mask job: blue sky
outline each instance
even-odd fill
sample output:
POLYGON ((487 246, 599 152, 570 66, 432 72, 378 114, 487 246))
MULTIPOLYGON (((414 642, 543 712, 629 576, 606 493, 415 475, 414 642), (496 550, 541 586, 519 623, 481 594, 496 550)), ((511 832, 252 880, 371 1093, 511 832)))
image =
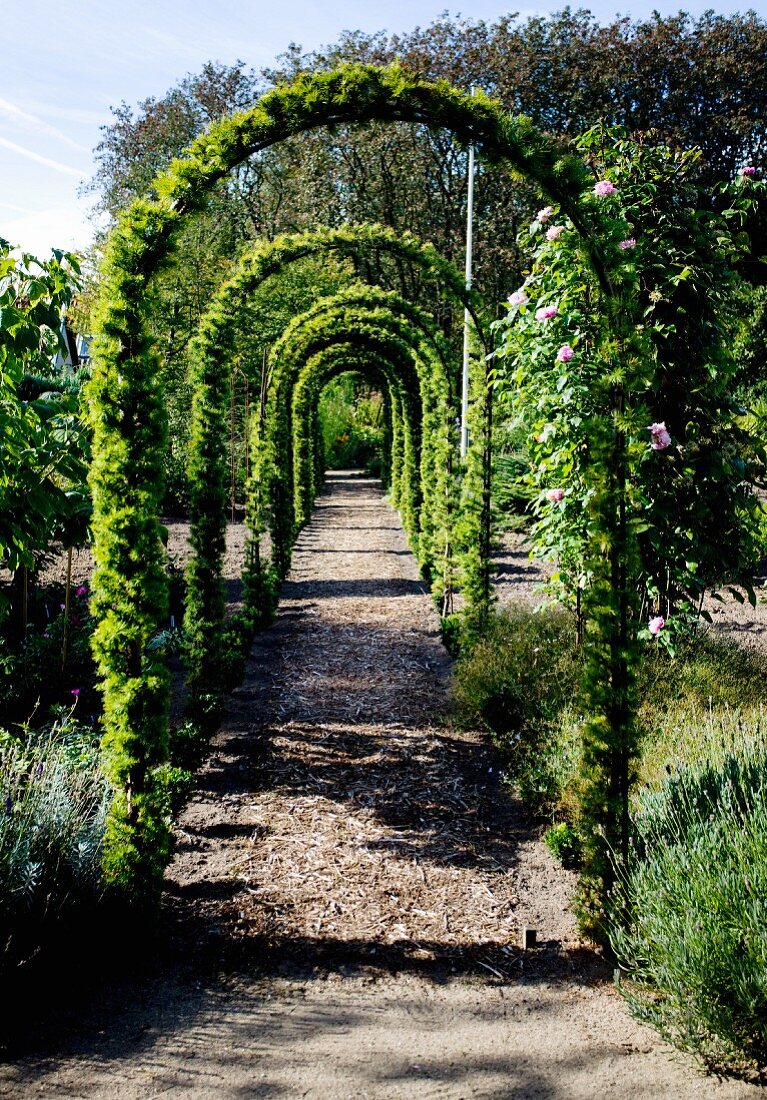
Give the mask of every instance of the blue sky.
MULTIPOLYGON (((47 254, 49 247, 85 247, 93 234, 87 217, 89 200, 78 198, 78 187, 93 174, 92 150, 99 139, 99 128, 110 121, 110 107, 124 101, 133 104, 149 96, 160 96, 188 72, 198 71, 206 60, 230 62, 240 59, 257 68, 269 64, 293 41, 309 49, 334 41, 343 30, 402 32, 431 22, 447 8, 441 0, 367 0, 363 6, 350 0, 325 0, 324 5, 301 0, 134 0, 130 3, 91 0, 7 0, 3 7, 3 62, 0 85, 0 235, 37 254, 47 254)), ((663 16, 683 9, 696 16, 712 6, 721 15, 750 9, 767 18, 767 0, 739 3, 667 3, 662 0, 596 0, 587 6, 602 23, 619 13, 641 19, 657 9, 663 16)), ((499 0, 473 0, 470 5, 449 8, 449 12, 491 21, 514 9, 524 16, 560 10, 564 2, 517 8, 499 0)))

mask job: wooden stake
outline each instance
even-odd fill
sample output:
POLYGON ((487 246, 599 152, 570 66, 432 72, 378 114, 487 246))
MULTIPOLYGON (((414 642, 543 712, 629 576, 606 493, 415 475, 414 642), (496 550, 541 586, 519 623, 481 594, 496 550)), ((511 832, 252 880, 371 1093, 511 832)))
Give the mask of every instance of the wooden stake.
POLYGON ((236 460, 235 451, 235 390, 234 371, 230 376, 230 457, 231 479, 231 522, 235 523, 236 460))
POLYGON ((534 928, 523 926, 521 932, 521 944, 522 950, 529 950, 537 946, 537 930, 534 928))
POLYGON ((67 662, 68 652, 69 629, 71 594, 71 586, 72 564, 73 549, 70 546, 67 551, 67 565, 65 595, 64 624, 62 647, 62 661, 61 666, 63 671, 67 662))

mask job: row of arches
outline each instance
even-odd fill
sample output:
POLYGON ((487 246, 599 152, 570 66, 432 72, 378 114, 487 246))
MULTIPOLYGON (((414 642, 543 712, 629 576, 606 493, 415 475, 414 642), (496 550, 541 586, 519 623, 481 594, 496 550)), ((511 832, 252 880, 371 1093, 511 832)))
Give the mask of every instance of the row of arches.
MULTIPOLYGON (((168 852, 167 801, 160 774, 168 755, 168 675, 157 649, 151 644, 167 613, 167 584, 157 518, 161 496, 166 417, 159 385, 159 358, 147 323, 153 275, 172 261, 181 228, 204 206, 212 187, 248 156, 296 133, 339 122, 404 121, 445 129, 491 163, 523 175, 566 214, 581 234, 583 261, 618 316, 623 288, 621 270, 609 264, 602 241, 609 232, 588 188, 593 182, 587 165, 535 130, 528 119, 511 117, 484 95, 470 97, 442 82, 427 83, 398 69, 352 66, 335 72, 307 75, 264 96, 252 110, 219 122, 154 182, 153 194, 128 209, 111 235, 103 264, 94 373, 89 393, 94 442, 92 472, 96 573, 94 578, 95 648, 104 691, 104 749, 115 794, 107 841, 107 877, 140 893, 157 887, 168 852)), ((257 488, 251 494, 249 517, 256 540, 266 526, 271 532, 273 562, 278 576, 287 568, 294 533, 306 519, 321 481, 315 401, 323 383, 343 370, 356 369, 381 383, 387 405, 390 485, 423 568, 438 583, 442 547, 452 541, 450 481, 456 380, 443 337, 429 317, 393 293, 354 285, 293 321, 271 352, 266 415, 257 422, 253 441, 257 488)), ((488 350, 487 319, 481 303, 463 287, 460 275, 427 245, 371 227, 286 239, 254 249, 222 289, 202 323, 194 351, 191 480, 195 562, 190 573, 188 606, 193 686, 203 691, 213 675, 224 607, 219 576, 225 536, 224 414, 227 371, 241 303, 289 259, 327 248, 355 257, 365 248, 399 251, 472 313, 479 349, 474 369, 480 419, 465 477, 480 464, 480 485, 465 492, 476 529, 473 551, 488 531, 487 436, 489 420, 484 357, 488 350)))
MULTIPOLYGON (((459 411, 458 370, 450 344, 432 316, 391 290, 356 282, 294 317, 272 349, 262 381, 263 407, 251 433, 253 472, 247 517, 254 546, 250 558, 259 571, 271 567, 279 579, 288 571, 293 540, 310 515, 325 474, 317 409, 321 389, 337 375, 350 371, 372 380, 382 393, 385 419, 383 474, 392 505, 399 508, 413 549, 437 597, 452 589, 451 528, 456 490, 452 460, 454 425, 459 411), (268 532, 271 556, 268 566, 259 546, 263 532, 268 532)), ((380 226, 365 225, 310 232, 259 245, 241 258, 233 275, 221 288, 204 319, 193 348, 192 385, 191 517, 194 558, 189 572, 187 633, 192 640, 190 680, 194 690, 206 695, 218 675, 217 653, 223 619, 223 595, 220 578, 224 542, 227 487, 223 477, 231 363, 237 350, 239 313, 266 282, 306 256, 335 252, 361 260, 377 249, 414 263, 428 281, 476 318, 482 350, 489 339, 479 303, 454 267, 429 246, 380 226)), ((474 363, 476 372, 484 373, 484 355, 474 363)), ((264 594, 266 586, 256 583, 250 590, 264 594)))

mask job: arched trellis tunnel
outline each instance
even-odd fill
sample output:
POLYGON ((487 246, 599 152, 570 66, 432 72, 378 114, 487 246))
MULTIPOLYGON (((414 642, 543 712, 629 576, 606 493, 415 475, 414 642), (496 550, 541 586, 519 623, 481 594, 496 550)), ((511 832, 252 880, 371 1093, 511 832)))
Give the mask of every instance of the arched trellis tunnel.
MULTIPOLYGON (((514 118, 482 94, 472 98, 442 82, 429 84, 400 70, 355 66, 330 73, 309 75, 265 95, 252 110, 218 123, 154 182, 154 197, 134 203, 111 234, 103 267, 103 286, 96 322, 99 335, 90 398, 94 438, 92 473, 96 570, 94 578, 95 649, 104 692, 104 750, 116 794, 107 835, 106 872, 111 881, 140 893, 156 889, 168 854, 166 798, 159 771, 168 754, 167 715, 168 675, 158 654, 149 644, 166 618, 167 590, 157 519, 162 487, 165 416, 157 382, 159 363, 146 322, 151 277, 173 256, 178 231, 204 204, 213 186, 248 156, 290 136, 318 126, 373 120, 410 122, 449 130, 461 145, 473 144, 479 156, 525 176, 570 219, 581 236, 584 261, 602 292, 616 332, 620 335, 622 294, 630 284, 610 243, 625 227, 612 225, 594 204, 588 166, 537 131, 526 118, 514 118)), ((606 671, 616 683, 621 679, 621 640, 607 618, 599 627, 607 644, 606 671)), ((621 704, 611 699, 611 722, 620 721, 621 704)), ((617 554, 625 533, 617 531, 617 554)))
MULTIPOLYGON (((388 467, 394 504, 399 504, 412 543, 419 548, 424 568, 431 571, 449 535, 444 516, 450 487, 447 482, 452 414, 446 368, 430 339, 440 345, 439 333, 411 329, 401 315, 381 307, 382 300, 393 304, 397 297, 366 288, 363 296, 376 302, 359 302, 360 292, 354 288, 318 304, 291 324, 273 351, 274 366, 263 425, 254 425, 254 474, 248 518, 255 538, 264 527, 271 530, 273 561, 280 577, 286 572, 294 537, 308 517, 322 477, 322 452, 316 419, 316 406, 322 384, 340 369, 369 373, 371 363, 385 380, 391 437, 388 467)), ((223 607, 218 576, 203 553, 198 555, 190 573, 187 630, 196 640, 191 680, 194 689, 205 693, 205 685, 217 682, 216 652, 223 607)), ((208 523, 208 516, 195 510, 194 522, 208 523)), ((208 495, 208 478, 194 479, 208 495)), ((218 509, 223 519, 225 499, 219 494, 218 509)))
MULTIPOLYGON (((357 352, 368 350, 379 361, 393 356, 409 377, 406 387, 386 406, 393 415, 391 500, 400 507, 412 544, 437 595, 451 585, 451 462, 449 434, 458 411, 459 364, 439 327, 429 315, 394 292, 357 283, 323 299, 292 322, 274 347, 261 389, 267 403, 264 425, 255 427, 253 462, 257 475, 251 487, 248 518, 256 548, 251 547, 248 591, 269 596, 269 586, 251 574, 264 568, 257 543, 260 531, 270 528, 273 562, 279 577, 285 574, 294 535, 307 518, 323 474, 316 421, 308 407, 294 416, 293 390, 305 357, 318 358, 353 338, 357 352)), ((257 340, 262 306, 252 316, 248 304, 266 280, 305 257, 331 251, 355 258, 359 266, 372 253, 387 252, 414 265, 424 281, 469 310, 476 322, 481 347, 488 348, 480 300, 466 288, 461 274, 430 245, 377 225, 357 225, 334 229, 324 228, 259 244, 240 258, 235 273, 221 287, 201 324, 193 347, 191 383, 193 388, 191 469, 192 539, 195 555, 189 573, 186 625, 192 690, 208 697, 211 683, 219 683, 218 661, 223 615, 223 593, 220 577, 225 525, 225 487, 221 476, 228 411, 228 366, 240 349, 257 340)), ((475 359, 479 388, 484 388, 484 361, 475 359)), ((489 517, 478 511, 477 522, 489 524, 489 517)))
MULTIPOLYGON (((273 352, 274 369, 268 398, 267 445, 271 450, 279 446, 280 428, 284 428, 283 438, 286 446, 278 458, 278 466, 292 482, 289 494, 293 497, 292 526, 300 526, 308 519, 312 486, 311 478, 300 473, 292 443, 294 433, 289 430, 291 394, 303 362, 322 348, 352 339, 361 347, 380 351, 387 345, 411 357, 411 393, 418 402, 425 430, 417 448, 419 459, 422 452, 426 463, 423 476, 424 490, 428 493, 429 474, 433 474, 431 456, 435 431, 445 435, 450 418, 455 412, 455 390, 450 368, 449 351, 441 334, 425 314, 397 294, 370 287, 352 287, 320 302, 289 325, 273 352)), ((405 509, 405 521, 417 546, 420 503, 413 501, 405 509)), ((312 438, 307 434, 306 441, 310 454, 305 457, 311 462, 312 438)))

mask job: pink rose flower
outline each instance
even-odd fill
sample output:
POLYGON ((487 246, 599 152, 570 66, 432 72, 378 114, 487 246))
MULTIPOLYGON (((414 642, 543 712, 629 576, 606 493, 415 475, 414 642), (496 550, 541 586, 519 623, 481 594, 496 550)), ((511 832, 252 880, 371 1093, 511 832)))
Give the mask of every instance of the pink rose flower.
POLYGON ((740 169, 740 175, 743 177, 752 176, 755 174, 756 170, 754 166, 745 166, 740 169))
POLYGON ((88 590, 86 586, 82 585, 76 589, 76 596, 80 598, 87 596, 88 590))
POLYGON ((636 248, 636 240, 632 238, 628 238, 630 239, 625 239, 619 242, 619 249, 624 250, 630 250, 636 248))
POLYGON ((574 357, 574 351, 569 344, 564 344, 559 349, 556 356, 557 361, 562 362, 568 362, 574 357))
POLYGON ((547 491, 546 495, 548 500, 553 503, 560 503, 564 496, 564 490, 560 488, 555 488, 547 491))
POLYGON ((614 194, 617 190, 614 184, 608 180, 601 180, 596 183, 594 187, 594 194, 598 197, 605 197, 614 194))
POLYGON ((651 618, 648 624, 648 630, 653 636, 657 636, 661 632, 665 625, 665 619, 661 616, 656 616, 651 618))
POLYGON ((80 689, 79 688, 75 688, 71 690, 71 694, 76 698, 78 697, 80 693, 80 689))
POLYGON ((522 290, 518 290, 511 294, 508 299, 509 303, 513 306, 519 306, 527 303, 529 299, 525 292, 522 290))
POLYGON ((659 451, 667 448, 672 442, 671 437, 666 427, 665 422, 651 424, 648 429, 651 434, 651 438, 650 445, 653 450, 659 451))
POLYGON ((561 225, 554 225, 547 230, 546 235, 547 240, 554 241, 558 239, 564 230, 565 227, 561 225))
POLYGON ((536 216, 538 221, 543 224, 552 216, 554 212, 554 208, 551 206, 546 206, 538 212, 536 216))
POLYGON ((537 321, 543 321, 551 318, 557 315, 558 311, 558 307, 553 305, 541 307, 536 310, 535 317, 537 321))

